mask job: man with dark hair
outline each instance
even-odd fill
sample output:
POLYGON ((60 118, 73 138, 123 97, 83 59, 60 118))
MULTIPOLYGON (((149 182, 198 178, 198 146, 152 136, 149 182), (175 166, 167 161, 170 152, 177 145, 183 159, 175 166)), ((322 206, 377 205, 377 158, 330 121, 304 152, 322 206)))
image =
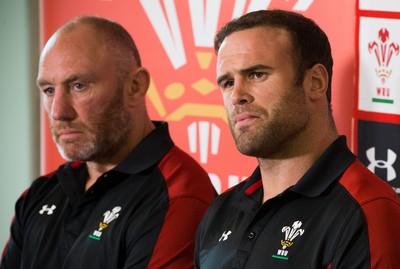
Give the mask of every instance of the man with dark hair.
POLYGON ((338 134, 331 111, 331 83, 333 62, 328 38, 315 22, 297 13, 280 10, 266 10, 249 13, 230 22, 220 30, 215 39, 215 47, 217 54, 217 80, 222 93, 230 128, 238 150, 243 154, 256 157, 259 165, 248 179, 217 197, 202 219, 196 238, 195 267, 200 269, 233 268, 288 268, 295 269, 338 268, 345 269, 372 268, 377 269, 400 268, 400 199, 389 185, 367 169, 348 148, 345 137, 338 134))
POLYGON ((206 173, 197 162, 175 145, 170 137, 167 123, 151 121, 146 109, 145 98, 150 79, 149 72, 141 66, 138 50, 128 32, 120 25, 107 19, 90 16, 76 18, 62 26, 47 42, 41 54, 37 82, 50 123, 53 138, 62 156, 70 162, 60 166, 57 171, 37 179, 16 203, 16 213, 11 228, 11 237, 4 251, 0 269, 16 269, 35 268, 39 269, 160 268, 193 268, 193 258, 195 231, 205 211, 215 196, 215 191, 206 173))

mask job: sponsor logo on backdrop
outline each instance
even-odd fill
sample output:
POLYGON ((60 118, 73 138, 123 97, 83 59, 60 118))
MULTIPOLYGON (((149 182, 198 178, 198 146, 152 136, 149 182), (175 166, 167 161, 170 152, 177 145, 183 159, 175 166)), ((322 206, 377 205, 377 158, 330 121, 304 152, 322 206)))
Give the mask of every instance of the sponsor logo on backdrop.
POLYGON ((400 125, 387 123, 358 120, 358 156, 363 164, 367 166, 370 170, 389 183, 400 196, 400 138, 400 125))
MULTIPOLYGON (((375 57, 377 66, 375 68, 376 76, 380 78, 381 86, 376 87, 376 97, 372 98, 372 102, 379 102, 384 103, 393 104, 394 100, 391 96, 392 89, 385 86, 386 80, 390 78, 392 74, 391 61, 394 57, 398 55, 400 50, 399 48, 399 44, 390 41, 390 32, 385 28, 381 28, 378 32, 378 39, 371 41, 368 45, 368 49, 369 53, 375 57)), ((398 90, 397 88, 392 90, 398 90)))
POLYGON ((359 62, 359 105, 359 110, 373 112, 395 114, 400 115, 400 32, 396 30, 400 28, 400 20, 377 18, 372 18, 360 17, 359 42, 359 47, 360 51, 359 62))
POLYGON ((386 160, 382 159, 377 160, 376 157, 376 152, 375 154, 376 149, 377 148, 373 147, 366 150, 366 155, 369 162, 368 166, 367 166, 371 171, 375 173, 375 169, 378 168, 382 169, 386 169, 386 179, 387 181, 391 181, 395 179, 397 177, 396 172, 393 166, 397 159, 397 155, 393 150, 389 149, 387 149, 387 158, 386 160))
MULTIPOLYGON (((174 0, 139 0, 141 5, 159 41, 167 59, 159 59, 163 64, 163 74, 158 75, 154 71, 147 97, 155 109, 158 116, 170 122, 185 122, 185 131, 180 131, 180 135, 184 133, 189 146, 189 150, 207 169, 215 188, 219 191, 236 184, 246 177, 233 174, 224 175, 219 171, 211 171, 206 167, 213 157, 227 158, 222 154, 232 155, 221 151, 221 142, 230 134, 222 101, 218 87, 215 82, 215 55, 213 47, 213 39, 222 22, 221 17, 225 20, 233 19, 251 11, 266 9, 272 4, 282 4, 287 9, 292 9, 298 11, 306 11, 317 0, 238 0, 234 1, 210 0, 190 0, 184 3, 174 0), (165 75, 170 67, 170 75, 165 75), (167 84, 163 80, 167 79, 167 84)), ((228 168, 221 166, 220 170, 228 168)), ((241 167, 233 167, 237 169, 241 167)))

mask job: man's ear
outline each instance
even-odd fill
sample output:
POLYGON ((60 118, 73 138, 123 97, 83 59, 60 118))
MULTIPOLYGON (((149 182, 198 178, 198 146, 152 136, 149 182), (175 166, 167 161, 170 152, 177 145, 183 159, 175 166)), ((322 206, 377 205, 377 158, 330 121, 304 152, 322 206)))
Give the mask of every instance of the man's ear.
POLYGON ((308 90, 308 94, 312 101, 313 100, 317 100, 321 98, 326 98, 326 93, 328 85, 328 73, 325 67, 321 64, 316 64, 308 70, 306 76, 306 86, 308 90))
POLYGON ((147 69, 141 67, 132 71, 130 75, 130 86, 128 90, 128 95, 130 99, 135 100, 142 98, 147 92, 150 82, 150 75, 147 69))

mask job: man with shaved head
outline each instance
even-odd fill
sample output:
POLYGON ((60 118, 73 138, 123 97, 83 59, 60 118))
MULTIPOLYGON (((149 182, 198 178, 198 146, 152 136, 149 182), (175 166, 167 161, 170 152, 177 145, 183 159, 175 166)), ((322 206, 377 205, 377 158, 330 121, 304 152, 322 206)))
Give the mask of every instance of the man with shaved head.
POLYGON ((149 73, 141 64, 139 53, 129 33, 120 25, 107 19, 91 16, 80 16, 66 23, 47 42, 41 54, 37 81, 49 119, 52 135, 61 155, 68 161, 52 173, 38 178, 16 203, 15 217, 11 226, 11 235, 2 257, 0 269, 35 268, 45 269, 74 268, 96 269, 101 268, 193 268, 194 237, 196 229, 205 211, 215 196, 215 191, 206 173, 197 162, 175 145, 170 137, 167 123, 151 121, 146 108, 145 99, 150 79, 149 73))

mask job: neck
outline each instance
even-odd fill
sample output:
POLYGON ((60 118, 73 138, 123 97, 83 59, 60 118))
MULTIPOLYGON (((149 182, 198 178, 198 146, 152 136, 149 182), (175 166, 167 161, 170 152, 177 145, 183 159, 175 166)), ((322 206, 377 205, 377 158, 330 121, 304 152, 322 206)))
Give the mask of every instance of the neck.
POLYGON ((286 156, 279 158, 275 156, 266 158, 257 158, 260 166, 264 192, 263 197, 263 202, 268 200, 283 192, 288 188, 296 184, 307 171, 332 143, 336 140, 338 136, 336 132, 332 132, 324 137, 315 137, 308 139, 308 143, 303 142, 296 145, 296 150, 292 150, 293 155, 286 156))
POLYGON ((104 164, 95 162, 87 162, 87 166, 89 175, 87 181, 86 180, 85 191, 86 191, 94 184, 101 175, 108 171, 112 169, 117 165, 113 163, 104 164))
POLYGON ((112 169, 125 159, 129 154, 151 131, 155 129, 154 125, 149 119, 148 122, 138 125, 142 127, 141 131, 136 130, 132 131, 133 135, 129 136, 129 137, 125 143, 122 143, 121 149, 116 153, 112 156, 107 156, 103 159, 92 161, 87 163, 88 172, 89 176, 86 183, 85 191, 89 189, 98 179, 101 175, 112 169))

